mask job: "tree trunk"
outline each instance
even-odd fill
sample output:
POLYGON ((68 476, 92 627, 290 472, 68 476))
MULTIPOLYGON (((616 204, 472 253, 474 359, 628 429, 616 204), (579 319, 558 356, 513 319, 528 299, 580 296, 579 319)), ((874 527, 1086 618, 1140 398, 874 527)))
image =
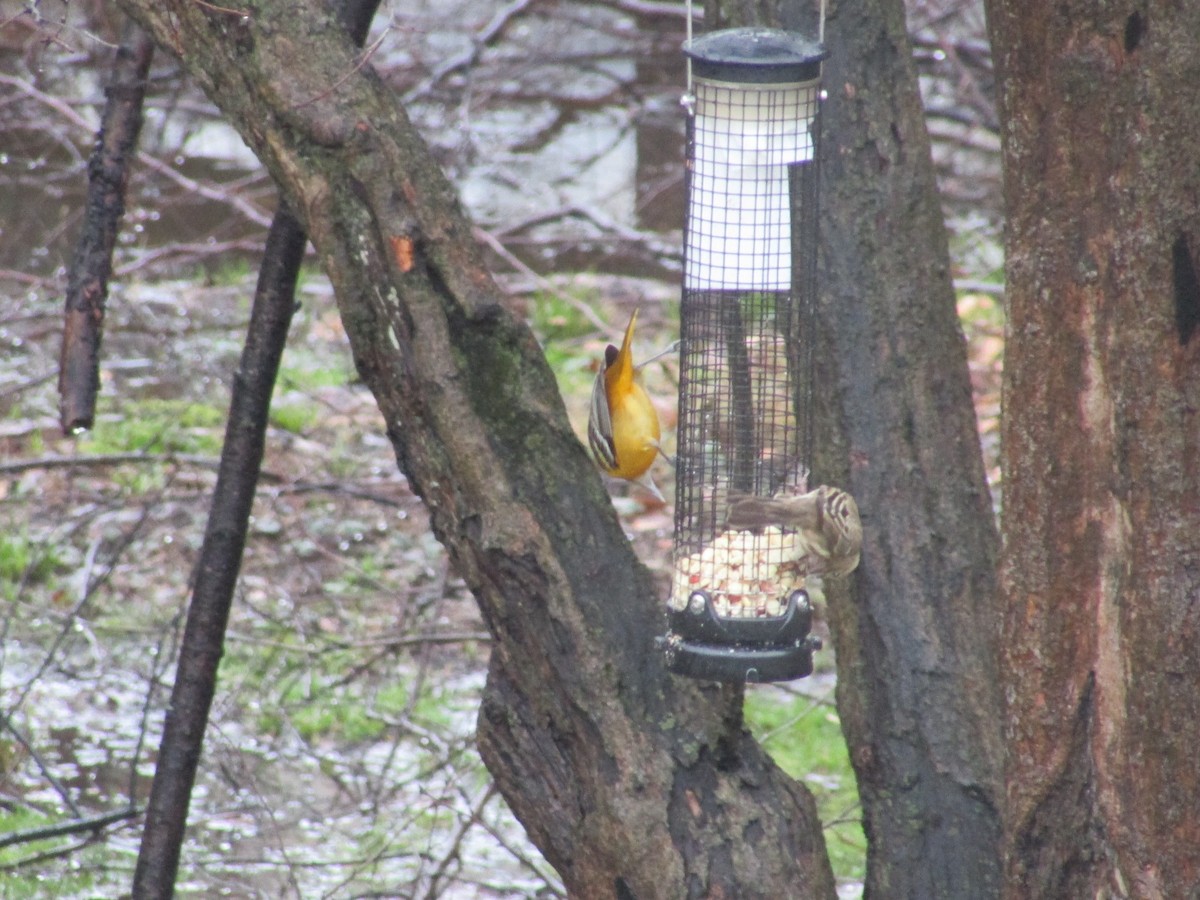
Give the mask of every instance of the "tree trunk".
MULTIPOLYGON (((866 894, 884 898, 986 898, 1000 895, 1001 707, 998 672, 999 611, 994 580, 998 540, 972 403, 965 343, 956 313, 947 243, 902 0, 860 0, 832 5, 826 25, 824 86, 830 96, 822 106, 821 281, 823 339, 818 341, 818 396, 827 405, 819 420, 815 481, 847 485, 857 500, 865 526, 862 562, 849 589, 829 589, 829 612, 838 659, 838 707, 858 781, 868 842, 866 894)), ((777 0, 709 0, 705 23, 779 25, 815 34, 815 6, 777 0)))
POLYGON ((1200 509, 1200 142, 1200 6, 1152 0, 1134 5, 993 0, 989 7, 994 56, 1002 84, 1009 319, 1004 386, 1005 551, 1000 572, 1005 606, 1003 672, 1007 690, 1006 847, 1008 895, 1014 898, 1106 896, 1164 898, 1200 896, 1200 509))
POLYGON ((333 284, 358 370, 380 404, 402 469, 430 509, 432 526, 476 596, 495 641, 479 727, 480 749, 499 787, 573 895, 581 898, 782 897, 833 898, 833 881, 811 795, 781 772, 741 726, 741 692, 669 677, 653 640, 667 629, 662 604, 624 538, 600 479, 570 427, 555 382, 531 333, 502 306, 451 188, 392 96, 329 20, 321 2, 264 1, 239 11, 209 4, 124 0, 123 4, 168 51, 175 53, 270 169, 302 221, 333 284))
POLYGON ((822 166, 822 320, 827 331, 818 365, 827 398, 840 397, 816 446, 829 449, 816 463, 819 479, 847 485, 859 503, 864 525, 862 562, 849 592, 828 594, 838 663, 838 707, 859 784, 868 841, 867 895, 882 898, 989 898, 1000 894, 1001 698, 998 674, 999 611, 994 580, 998 540, 971 397, 965 342, 957 317, 946 235, 901 1, 861 0, 832 5, 828 19, 822 166))

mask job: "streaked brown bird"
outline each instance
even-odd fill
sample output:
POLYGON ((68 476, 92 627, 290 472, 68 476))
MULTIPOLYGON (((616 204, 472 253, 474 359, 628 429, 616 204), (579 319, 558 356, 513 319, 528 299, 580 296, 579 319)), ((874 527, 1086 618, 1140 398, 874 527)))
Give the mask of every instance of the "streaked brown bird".
POLYGON ((737 531, 758 530, 772 525, 795 530, 803 539, 800 544, 808 573, 819 575, 844 575, 854 570, 859 564, 862 541, 862 526, 856 502, 850 494, 837 488, 824 485, 802 495, 769 498, 731 494, 725 528, 737 531))

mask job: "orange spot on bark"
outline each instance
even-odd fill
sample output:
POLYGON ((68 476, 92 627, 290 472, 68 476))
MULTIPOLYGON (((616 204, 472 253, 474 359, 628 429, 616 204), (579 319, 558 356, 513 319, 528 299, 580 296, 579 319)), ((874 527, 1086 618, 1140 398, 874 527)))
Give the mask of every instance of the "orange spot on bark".
POLYGON ((408 236, 390 236, 389 240, 394 260, 402 273, 408 273, 413 268, 414 260, 414 241, 408 236))

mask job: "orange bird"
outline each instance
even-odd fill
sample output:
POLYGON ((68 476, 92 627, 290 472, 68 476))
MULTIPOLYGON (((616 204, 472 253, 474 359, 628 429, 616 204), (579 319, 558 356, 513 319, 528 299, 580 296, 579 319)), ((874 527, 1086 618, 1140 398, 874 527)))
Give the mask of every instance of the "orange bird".
POLYGON ((657 414, 645 390, 638 381, 636 369, 632 361, 631 345, 638 313, 635 309, 629 320, 620 350, 611 344, 606 348, 604 366, 597 374, 593 388, 588 427, 589 446, 598 464, 607 474, 639 484, 660 500, 665 500, 648 471, 660 451, 660 428, 657 414))

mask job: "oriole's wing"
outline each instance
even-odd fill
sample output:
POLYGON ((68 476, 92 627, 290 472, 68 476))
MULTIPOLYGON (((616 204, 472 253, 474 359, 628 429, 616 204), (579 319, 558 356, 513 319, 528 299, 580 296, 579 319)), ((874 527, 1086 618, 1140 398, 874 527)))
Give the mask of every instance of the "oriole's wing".
POLYGON ((605 385, 605 370, 601 369, 597 374, 593 387, 588 426, 588 438, 589 446, 599 466, 607 472, 612 472, 617 469, 617 465, 610 412, 605 385))

